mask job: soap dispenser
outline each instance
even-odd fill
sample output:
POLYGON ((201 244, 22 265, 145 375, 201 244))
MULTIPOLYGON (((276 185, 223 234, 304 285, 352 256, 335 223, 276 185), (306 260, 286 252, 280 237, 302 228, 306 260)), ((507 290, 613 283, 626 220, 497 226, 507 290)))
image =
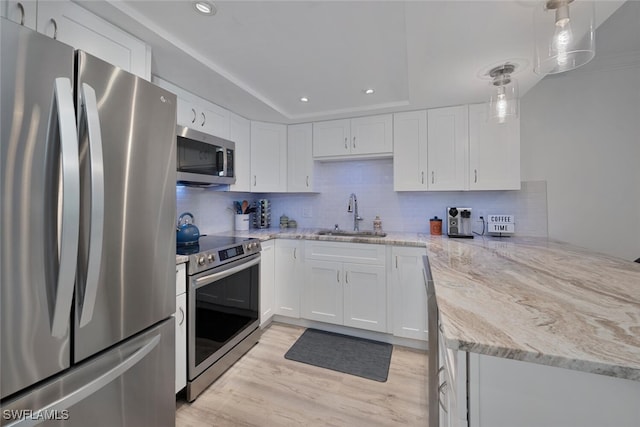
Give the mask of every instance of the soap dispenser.
POLYGON ((379 216, 377 214, 375 218, 373 221, 373 231, 376 232, 381 232, 382 230, 382 222, 379 216))

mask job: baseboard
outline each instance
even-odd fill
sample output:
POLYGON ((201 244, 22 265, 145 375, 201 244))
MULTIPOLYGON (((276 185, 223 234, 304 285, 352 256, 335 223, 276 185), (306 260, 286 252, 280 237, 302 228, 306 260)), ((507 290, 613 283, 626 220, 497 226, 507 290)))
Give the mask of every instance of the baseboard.
POLYGON ((273 322, 297 326, 307 328, 312 328, 331 332, 389 343, 395 346, 399 346, 426 351, 428 346, 428 342, 424 341, 394 336, 390 334, 349 327, 304 319, 299 319, 278 315, 274 315, 272 318, 265 322, 261 328, 266 328, 273 322))

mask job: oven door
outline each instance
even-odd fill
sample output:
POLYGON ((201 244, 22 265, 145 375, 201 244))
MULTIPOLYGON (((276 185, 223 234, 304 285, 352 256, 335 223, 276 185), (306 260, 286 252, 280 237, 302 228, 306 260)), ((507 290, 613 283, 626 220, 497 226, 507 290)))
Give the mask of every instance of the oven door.
POLYGON ((251 333, 259 327, 259 289, 260 255, 259 253, 191 277, 188 295, 188 380, 193 380, 251 333))

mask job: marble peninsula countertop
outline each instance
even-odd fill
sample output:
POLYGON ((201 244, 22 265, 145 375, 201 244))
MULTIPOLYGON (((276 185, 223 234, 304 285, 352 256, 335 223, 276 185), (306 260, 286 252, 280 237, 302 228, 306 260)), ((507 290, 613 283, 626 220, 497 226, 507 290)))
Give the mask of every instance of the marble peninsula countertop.
POLYGON ((258 238, 263 241, 273 239, 299 239, 381 244, 399 246, 425 247, 431 268, 446 346, 454 349, 640 381, 640 264, 611 257, 550 239, 519 237, 500 238, 477 236, 473 239, 454 239, 422 233, 390 232, 383 238, 364 238, 318 235, 319 229, 274 229, 234 231, 235 236, 258 238))
POLYGON ((470 240, 442 239, 429 241, 427 248, 446 346, 455 349, 640 381, 640 264, 599 254, 564 243, 541 238, 477 238, 470 240))

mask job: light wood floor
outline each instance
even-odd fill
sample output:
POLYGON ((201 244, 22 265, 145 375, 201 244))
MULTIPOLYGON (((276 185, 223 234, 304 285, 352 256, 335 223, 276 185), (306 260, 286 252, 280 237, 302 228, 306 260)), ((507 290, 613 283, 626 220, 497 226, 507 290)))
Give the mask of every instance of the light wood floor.
POLYGON ((285 359, 284 354, 303 332, 304 328, 275 323, 265 330, 258 344, 224 374, 191 404, 180 398, 177 403, 176 427, 213 426, 217 427, 256 426, 264 427, 281 426, 427 426, 427 356, 425 352, 394 346, 388 379, 383 383, 337 372, 285 359))

